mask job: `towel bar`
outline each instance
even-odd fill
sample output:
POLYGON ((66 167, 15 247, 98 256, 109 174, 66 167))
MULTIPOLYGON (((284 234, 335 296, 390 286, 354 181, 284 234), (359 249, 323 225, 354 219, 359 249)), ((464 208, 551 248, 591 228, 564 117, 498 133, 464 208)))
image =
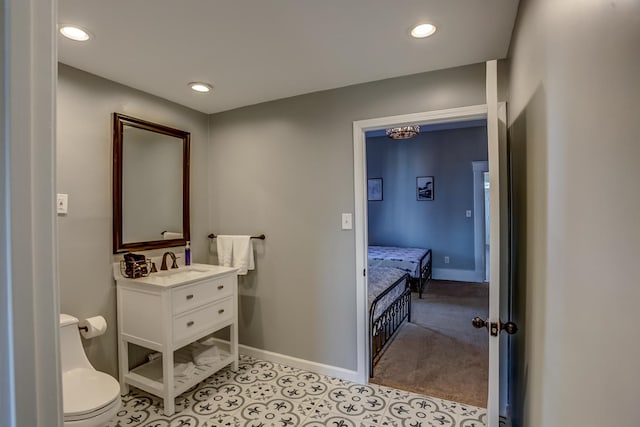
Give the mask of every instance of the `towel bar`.
MULTIPOLYGON (((265 240, 266 238, 267 237, 263 234, 259 234, 261 235, 251 236, 251 239, 256 239, 265 240)), ((214 239, 218 236, 212 233, 208 235, 208 238, 213 239, 214 239)))

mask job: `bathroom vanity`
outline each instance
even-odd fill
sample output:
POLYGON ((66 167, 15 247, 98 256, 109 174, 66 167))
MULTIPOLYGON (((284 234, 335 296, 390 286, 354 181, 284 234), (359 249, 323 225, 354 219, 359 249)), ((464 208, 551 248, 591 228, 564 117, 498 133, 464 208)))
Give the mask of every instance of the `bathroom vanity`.
POLYGON ((237 282, 236 269, 214 265, 195 264, 152 274, 146 277, 132 279, 123 277, 118 266, 113 265, 117 286, 118 342, 119 350, 119 374, 122 394, 128 393, 130 385, 164 398, 164 414, 170 417, 175 411, 175 397, 197 384, 227 365, 231 364, 233 370, 238 368, 238 347, 237 282), (192 351, 202 345, 196 341, 215 332, 229 327, 229 340, 216 340, 217 353, 216 360, 208 364, 196 365, 195 373, 187 376, 174 376, 174 364, 192 361, 192 351), (129 369, 129 344, 134 344, 162 354, 162 356, 133 369, 129 369))

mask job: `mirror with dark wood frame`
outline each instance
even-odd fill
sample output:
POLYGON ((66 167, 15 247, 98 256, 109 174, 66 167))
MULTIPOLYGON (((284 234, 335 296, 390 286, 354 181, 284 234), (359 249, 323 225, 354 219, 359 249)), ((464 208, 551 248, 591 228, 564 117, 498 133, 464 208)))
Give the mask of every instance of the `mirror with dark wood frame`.
POLYGON ((188 132, 117 113, 113 113, 113 253, 140 250, 158 249, 185 245, 190 238, 189 205, 189 173, 190 133, 188 132))

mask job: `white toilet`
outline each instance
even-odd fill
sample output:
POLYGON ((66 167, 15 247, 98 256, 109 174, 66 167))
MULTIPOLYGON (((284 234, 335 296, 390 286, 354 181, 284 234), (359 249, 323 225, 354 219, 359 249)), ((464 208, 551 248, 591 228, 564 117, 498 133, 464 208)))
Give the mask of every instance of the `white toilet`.
POLYGON ((102 426, 115 416, 121 407, 120 388, 119 384, 114 378, 107 374, 96 370, 89 362, 82 347, 78 325, 78 319, 70 315, 60 314, 60 337, 63 391, 64 427, 93 427, 102 426))

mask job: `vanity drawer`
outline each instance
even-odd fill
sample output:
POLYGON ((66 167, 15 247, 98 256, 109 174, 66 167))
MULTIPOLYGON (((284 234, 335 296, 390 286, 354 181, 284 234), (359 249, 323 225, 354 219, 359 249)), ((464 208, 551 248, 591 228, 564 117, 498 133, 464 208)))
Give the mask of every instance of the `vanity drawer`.
POLYGON ((215 325, 233 318, 233 298, 226 299, 206 306, 188 313, 175 317, 173 321, 173 338, 174 342, 179 342, 191 336, 202 332, 215 325))
POLYGON ((212 279, 200 283, 184 286, 174 289, 172 297, 173 301, 173 314, 178 314, 198 307, 228 296, 232 296, 233 278, 228 276, 227 277, 212 279))

